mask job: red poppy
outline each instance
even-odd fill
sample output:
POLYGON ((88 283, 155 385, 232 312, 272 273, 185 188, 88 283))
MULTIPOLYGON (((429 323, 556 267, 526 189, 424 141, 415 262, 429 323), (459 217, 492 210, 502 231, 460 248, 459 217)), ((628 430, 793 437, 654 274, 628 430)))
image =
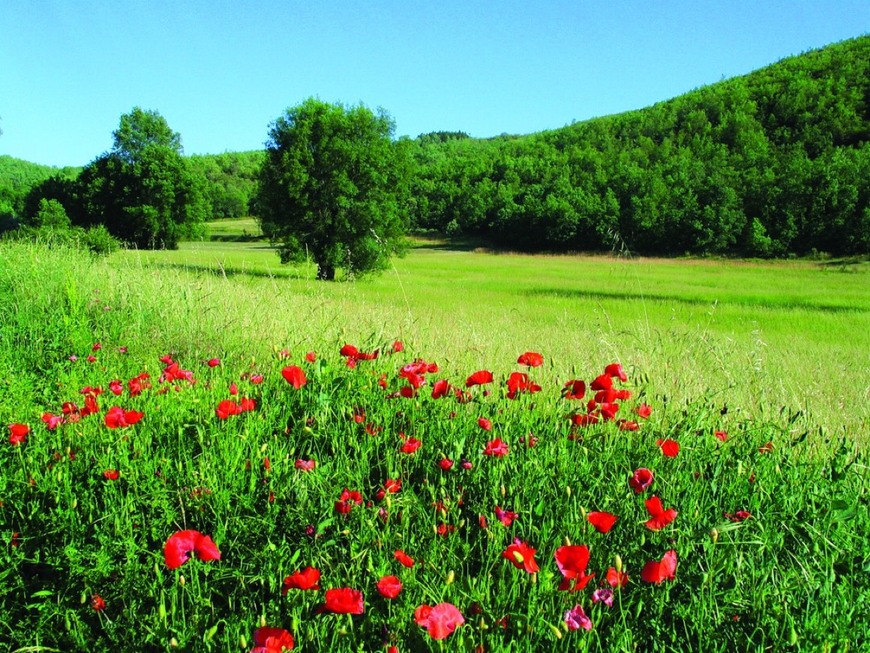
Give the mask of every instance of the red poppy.
POLYGON ((400 593, 402 589, 402 582, 395 576, 383 576, 377 583, 377 590, 383 597, 391 600, 396 598, 400 593))
MULTIPOLYGON (((614 419, 619 407, 619 403, 602 403, 597 407, 601 416, 606 422, 614 419)), ((636 429, 627 428, 626 430, 637 430, 636 429)), ((589 408, 590 412, 593 409, 589 408)))
POLYGON ((264 376, 261 374, 252 374, 249 379, 252 384, 257 385, 261 384, 264 380, 264 376))
POLYGON ((677 563, 677 555, 676 551, 672 549, 667 551, 660 561, 651 561, 645 564, 641 572, 641 578, 646 582, 659 584, 666 580, 674 580, 677 563))
POLYGON ((299 366, 287 366, 282 369, 282 375, 285 380, 297 390, 306 385, 307 379, 304 371, 299 366))
POLYGON ((316 360, 316 353, 312 351, 308 351, 310 352, 307 352, 305 357, 306 361, 310 363, 314 363, 316 360))
POLYGON ((52 430, 56 429, 59 426, 64 423, 64 417, 61 415, 54 415, 47 412, 42 415, 41 419, 45 424, 47 429, 52 430))
POLYGON ((714 437, 722 442, 726 442, 728 438, 728 436, 727 432, 723 431, 719 430, 721 431, 715 431, 714 433, 714 437))
POLYGON ((569 417, 573 425, 578 426, 586 427, 599 423, 599 418, 596 414, 590 413, 582 414, 584 413, 577 413, 569 415, 569 417))
POLYGON ((646 468, 639 468, 634 473, 633 477, 629 481, 630 486, 634 489, 635 493, 643 493, 653 482, 654 478, 652 472, 646 468))
POLYGON ((492 424, 490 420, 481 416, 477 421, 479 427, 485 431, 492 431, 492 424))
POLYGON ((760 454, 767 454, 772 452, 773 450, 773 443, 769 441, 760 447, 758 450, 760 454))
POLYGON ((529 573, 536 573, 539 569, 534 557, 536 550, 518 538, 515 538, 512 544, 510 544, 502 554, 502 557, 508 560, 518 569, 523 569, 529 573))
POLYGON ((359 351, 356 346, 349 344, 345 344, 340 350, 340 354, 345 357, 355 358, 358 355, 359 351))
POLYGON ((104 599, 98 594, 92 594, 90 602, 91 608, 97 612, 102 612, 106 607, 106 603, 104 599))
POLYGON ((677 456, 680 450, 680 445, 675 440, 668 438, 670 439, 657 439, 656 444, 660 447, 662 452, 666 457, 673 458, 677 456))
POLYGON ((250 653, 279 653, 293 649, 295 645, 294 640, 290 632, 282 628, 269 627, 263 626, 256 630, 253 637, 255 646, 250 653))
POLYGON ((447 380, 442 379, 435 382, 433 386, 432 397, 434 399, 438 399, 446 396, 451 392, 451 388, 447 380))
POLYGON ((116 379, 109 382, 109 389, 114 395, 118 396, 122 394, 124 389, 124 386, 121 380, 116 379))
POLYGON ((425 628, 430 636, 434 639, 439 640, 445 639, 459 626, 465 622, 464 618, 458 609, 450 603, 440 603, 434 606, 422 605, 414 611, 414 620, 421 627, 425 628))
POLYGON ((115 469, 108 469, 103 472, 103 476, 108 480, 113 481, 119 479, 119 471, 115 469))
POLYGON ((605 374, 612 378, 619 378, 623 382, 627 382, 627 376, 624 371, 620 363, 613 363, 605 367, 605 374))
POLYGON ((505 526, 507 527, 511 526, 514 520, 518 518, 519 515, 515 512, 508 510, 503 509, 498 506, 495 506, 494 511, 498 520, 505 526))
POLYGON ((466 381, 466 387, 469 387, 491 383, 493 380, 493 376, 491 372, 486 370, 480 370, 468 377, 466 381))
POLYGON ((419 449, 422 444, 420 440, 414 437, 409 437, 403 444, 400 448, 401 453, 411 454, 415 452, 419 449))
POLYGON ((501 458, 508 454, 508 444, 499 438, 495 438, 494 440, 488 442, 483 453, 484 455, 497 457, 501 458))
POLYGON ((651 530, 656 531, 661 530, 671 523, 676 517, 678 513, 675 509, 671 508, 665 510, 660 500, 657 496, 653 496, 645 501, 646 509, 652 517, 644 524, 651 530))
POLYGON ((608 390, 612 388, 612 378, 606 374, 602 374, 594 379, 590 385, 590 388, 594 391, 608 390))
POLYGON ((323 609, 326 611, 338 614, 364 614, 364 597, 361 591, 350 588, 337 588, 328 590, 325 592, 325 602, 323 609))
POLYGON ((115 406, 108 410, 105 416, 104 421, 107 427, 112 429, 134 425, 144 417, 144 413, 133 410, 126 411, 120 407, 115 406))
POLYGON ((559 587, 559 591, 578 591, 583 589, 596 574, 586 575, 586 569, 589 559, 589 548, 584 545, 570 545, 557 548, 554 555, 558 567, 564 578, 559 587))
POLYGON ((358 505, 362 505, 362 494, 358 491, 351 491, 345 488, 342 493, 339 500, 335 502, 335 511, 341 514, 346 514, 350 512, 354 504, 358 505))
POLYGON ((586 383, 582 380, 570 380, 563 385, 562 396, 567 399, 581 399, 585 396, 586 390, 586 383))
POLYGON ((750 512, 743 510, 738 510, 733 514, 725 512, 723 516, 733 522, 740 522, 751 517, 752 516, 750 512))
POLYGON ((301 471, 312 471, 316 466, 316 461, 309 459, 300 459, 295 460, 294 467, 301 471))
POLYGON ((215 544, 210 537, 202 534, 195 530, 182 530, 170 536, 164 546, 164 557, 166 566, 172 570, 178 568, 189 559, 191 553, 195 553, 200 560, 205 561, 219 560, 221 555, 215 544))
POLYGON ((530 367, 537 367, 543 365, 543 357, 540 353, 532 352, 526 352, 517 359, 518 364, 530 367))
POLYGON ((221 362, 219 358, 212 358, 207 361, 207 365, 211 368, 215 367, 220 366, 221 362))
POLYGON ((402 550, 396 550, 394 553, 394 558, 407 568, 410 568, 414 566, 414 560, 406 553, 402 550))
POLYGON ((625 587, 629 581, 629 577, 626 573, 619 571, 614 567, 610 567, 607 571, 605 577, 605 582, 613 588, 615 589, 625 587))
POLYGON ((25 442, 27 436, 30 432, 30 427, 27 425, 19 423, 9 425, 10 436, 9 434, 9 442, 11 445, 18 446, 25 442))
POLYGON ((400 353, 404 351, 404 345, 402 341, 397 340, 392 344, 392 349, 393 353, 400 353))
POLYGON ((241 412, 252 411, 256 409, 256 401, 253 399, 245 397, 242 397, 239 402, 239 407, 241 412))
POLYGON ((618 517, 608 512, 591 512, 587 514, 587 519, 599 533, 608 533, 619 518, 618 517))
POLYGON ((451 469, 455 462, 447 458, 443 458, 438 462, 439 466, 442 470, 447 471, 451 469))
POLYGON ((508 392, 507 397, 514 400, 518 394, 525 392, 532 394, 541 391, 541 386, 533 382, 531 382, 527 374, 518 372, 512 372, 507 381, 508 392))
POLYGON ((625 431, 629 431, 633 432, 639 430, 639 425, 636 421, 630 420, 626 420, 622 419, 617 421, 620 430, 625 431))
POLYGON ((222 400, 215 409, 215 413, 218 418, 222 420, 226 420, 231 416, 241 414, 242 410, 241 406, 232 400, 222 400))
POLYGON ((644 403, 637 406, 636 411, 639 417, 646 419, 650 418, 651 412, 651 406, 644 403))
POLYGON ((284 578, 283 585, 282 594, 286 595, 290 589, 309 590, 320 590, 319 582, 321 577, 321 572, 315 568, 309 566, 304 569, 296 572, 284 578))

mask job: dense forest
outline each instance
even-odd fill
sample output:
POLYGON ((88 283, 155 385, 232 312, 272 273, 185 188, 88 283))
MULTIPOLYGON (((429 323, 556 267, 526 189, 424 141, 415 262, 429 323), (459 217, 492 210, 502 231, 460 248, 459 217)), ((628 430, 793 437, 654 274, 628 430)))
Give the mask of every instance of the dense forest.
POLYGON ((777 256, 823 252, 835 254, 868 253, 870 244, 870 37, 866 36, 788 59, 743 77, 730 79, 638 111, 591 120, 535 135, 477 140, 456 133, 419 139, 415 216, 416 225, 452 234, 485 235, 510 248, 558 250, 597 250, 625 247, 641 253, 680 254, 688 252, 777 256))
MULTIPOLYGON (((410 170, 413 193, 407 208, 413 228, 458 236, 483 237, 508 248, 551 251, 627 249, 644 254, 716 254, 773 257, 821 252, 837 255, 870 253, 870 35, 786 59, 753 73, 714 84, 640 110, 594 119, 531 135, 476 139, 462 132, 431 132, 409 142, 416 165, 410 170)), ((80 168, 54 169, 0 155, 0 221, 7 226, 34 224, 42 200, 54 200, 66 209, 73 224, 94 224, 84 204, 80 168)), ((264 151, 184 157, 186 170, 203 199, 206 214, 216 218, 237 217, 257 212, 253 202, 264 151)))

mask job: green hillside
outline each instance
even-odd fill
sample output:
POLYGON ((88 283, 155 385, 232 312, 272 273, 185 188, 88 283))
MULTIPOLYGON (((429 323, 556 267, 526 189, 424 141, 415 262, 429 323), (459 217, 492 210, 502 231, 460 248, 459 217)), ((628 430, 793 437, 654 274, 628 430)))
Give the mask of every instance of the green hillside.
MULTIPOLYGON (((753 73, 704 87, 649 107, 530 135, 475 139, 462 132, 431 132, 412 141, 416 164, 408 212, 414 229, 489 240, 504 247, 533 251, 624 251, 661 255, 704 254, 774 257, 815 254, 858 255, 870 253, 870 125, 870 36, 864 36, 787 59, 753 73)), ((69 182, 80 170, 69 168, 59 170, 0 155, 0 215, 27 222, 41 197, 57 200, 66 207, 74 223, 90 224, 94 219, 78 204, 76 185, 69 182)), ((253 201, 263 151, 185 157, 206 202, 206 215, 219 219, 234 218, 256 213, 253 201)))
POLYGON ((533 135, 489 140, 419 138, 415 215, 418 226, 454 234, 487 235, 508 246, 525 249, 596 250, 624 247, 646 253, 736 253, 767 256, 809 253, 816 250, 839 254, 866 253, 870 247, 870 102, 870 35, 784 60, 751 74, 717 83, 641 110, 596 119, 533 135))

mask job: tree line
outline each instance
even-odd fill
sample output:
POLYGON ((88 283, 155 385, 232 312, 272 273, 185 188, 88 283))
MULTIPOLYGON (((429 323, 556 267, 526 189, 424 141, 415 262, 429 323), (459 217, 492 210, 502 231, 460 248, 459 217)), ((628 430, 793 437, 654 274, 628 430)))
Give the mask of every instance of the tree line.
POLYGON ((180 138, 157 112, 137 109, 122 117, 111 149, 80 170, 62 170, 33 182, 46 171, 22 165, 12 176, 9 157, 0 157, 0 213, 31 226, 62 221, 62 211, 78 227, 104 225, 112 235, 137 247, 175 247, 180 239, 198 237, 205 219, 256 214, 267 236, 280 243, 282 260, 313 256, 328 279, 338 266, 361 271, 384 264, 383 254, 399 249, 398 233, 413 229, 485 238, 512 249, 559 251, 626 249, 645 254, 711 254, 774 257, 822 252, 838 255, 870 253, 870 35, 790 58, 756 72, 708 86, 641 110, 595 119, 532 135, 475 139, 462 132, 433 132, 414 139, 395 139, 392 121, 387 113, 311 100, 288 110, 270 126, 265 151, 184 157, 180 138))
POLYGON ((617 245, 646 254, 733 254, 769 257, 811 253, 854 254, 870 250, 870 39, 863 37, 786 60, 752 74, 718 83, 642 110, 601 118, 529 136, 477 140, 466 138, 418 139, 414 221, 417 226, 448 233, 485 236, 512 248, 539 250, 608 250, 617 245))

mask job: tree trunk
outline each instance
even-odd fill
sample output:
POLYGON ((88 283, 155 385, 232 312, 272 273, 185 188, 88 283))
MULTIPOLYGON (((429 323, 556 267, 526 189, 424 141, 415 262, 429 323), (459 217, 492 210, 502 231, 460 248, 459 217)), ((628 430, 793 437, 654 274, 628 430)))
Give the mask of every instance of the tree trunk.
POLYGON ((334 266, 327 264, 318 264, 317 279, 322 280, 333 281, 335 278, 335 273, 336 271, 334 266))

